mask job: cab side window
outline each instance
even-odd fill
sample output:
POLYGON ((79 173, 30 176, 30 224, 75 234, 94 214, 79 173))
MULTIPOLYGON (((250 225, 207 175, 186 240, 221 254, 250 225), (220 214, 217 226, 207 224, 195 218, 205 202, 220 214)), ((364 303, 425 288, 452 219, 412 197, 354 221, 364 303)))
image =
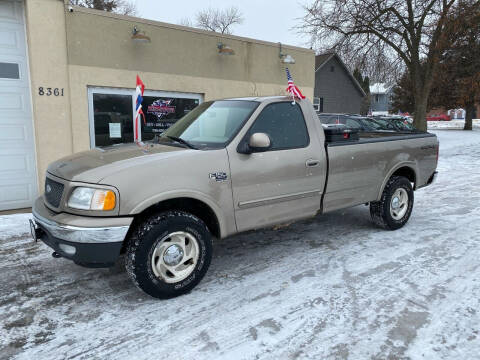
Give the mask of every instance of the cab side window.
POLYGON ((308 146, 309 142, 309 136, 303 114, 298 104, 293 105, 289 102, 272 103, 266 106, 257 118, 249 131, 249 135, 256 133, 265 133, 269 135, 272 145, 270 150, 280 150, 285 149, 300 148, 308 146))

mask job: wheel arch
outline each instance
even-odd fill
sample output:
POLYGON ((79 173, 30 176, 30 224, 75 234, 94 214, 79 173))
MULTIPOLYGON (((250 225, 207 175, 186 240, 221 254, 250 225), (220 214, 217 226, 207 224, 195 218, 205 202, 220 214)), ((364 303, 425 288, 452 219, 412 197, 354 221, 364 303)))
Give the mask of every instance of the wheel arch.
POLYGON ((144 201, 131 210, 130 214, 135 216, 135 219, 142 219, 155 212, 165 210, 176 210, 188 212, 198 217, 206 224, 213 236, 220 238, 227 233, 226 225, 223 213, 217 204, 206 196, 200 193, 192 192, 179 192, 175 193, 170 193, 159 195, 144 201))
POLYGON ((377 201, 381 199, 382 194, 389 179, 393 176, 403 176, 407 178, 413 185, 413 189, 416 190, 418 177, 418 173, 416 164, 412 163, 401 163, 391 169, 383 181, 382 185, 377 196, 377 201))

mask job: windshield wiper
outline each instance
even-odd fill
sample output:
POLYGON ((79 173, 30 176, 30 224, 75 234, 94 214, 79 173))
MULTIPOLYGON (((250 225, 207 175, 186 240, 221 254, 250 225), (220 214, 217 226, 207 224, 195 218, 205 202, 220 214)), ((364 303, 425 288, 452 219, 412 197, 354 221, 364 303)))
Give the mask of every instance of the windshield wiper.
POLYGON ((168 138, 175 141, 185 145, 189 148, 192 149, 198 150, 199 149, 187 141, 179 137, 171 136, 167 135, 167 139, 168 138))

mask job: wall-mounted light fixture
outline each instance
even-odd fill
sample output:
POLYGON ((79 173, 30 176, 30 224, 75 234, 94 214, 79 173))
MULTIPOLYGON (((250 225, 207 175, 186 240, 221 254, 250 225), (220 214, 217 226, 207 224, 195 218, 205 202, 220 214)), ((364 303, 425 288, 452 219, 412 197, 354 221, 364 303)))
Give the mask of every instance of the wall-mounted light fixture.
POLYGON ((295 64, 295 60, 290 54, 286 54, 282 53, 282 45, 279 41, 279 58, 281 59, 282 63, 287 64, 295 64))
POLYGON ((222 55, 235 55, 235 53, 233 49, 229 46, 221 42, 219 42, 218 44, 217 42, 218 53, 222 55))
POLYGON ((132 41, 140 43, 147 43, 151 42, 151 41, 150 37, 146 36, 145 33, 146 32, 140 32, 135 25, 132 30, 132 35, 131 37, 132 41))

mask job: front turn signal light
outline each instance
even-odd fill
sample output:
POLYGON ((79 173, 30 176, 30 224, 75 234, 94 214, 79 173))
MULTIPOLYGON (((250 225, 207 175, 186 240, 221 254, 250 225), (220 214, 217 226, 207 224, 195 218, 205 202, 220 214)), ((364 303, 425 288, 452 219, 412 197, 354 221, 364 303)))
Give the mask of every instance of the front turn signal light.
POLYGON ((93 196, 91 203, 90 210, 99 210, 108 211, 114 209, 116 204, 116 198, 114 192, 110 190, 96 190, 93 196))

